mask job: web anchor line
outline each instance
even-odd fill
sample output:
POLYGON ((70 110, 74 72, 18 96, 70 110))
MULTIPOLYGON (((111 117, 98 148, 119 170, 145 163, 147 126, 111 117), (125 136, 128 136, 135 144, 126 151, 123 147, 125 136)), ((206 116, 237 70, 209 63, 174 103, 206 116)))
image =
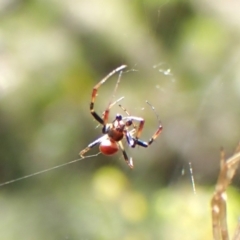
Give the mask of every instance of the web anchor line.
POLYGON ((69 162, 58 165, 50 168, 46 169, 30 174, 26 175, 22 177, 17 178, 12 180, 1 183, 0 182, 0 187, 2 187, 6 185, 14 183, 25 179, 33 177, 37 175, 38 175, 54 170, 65 166, 68 165, 72 164, 85 159, 88 158, 95 157, 99 155, 100 153, 99 151, 99 153, 92 155, 85 156, 84 158, 81 158, 73 160, 69 162))

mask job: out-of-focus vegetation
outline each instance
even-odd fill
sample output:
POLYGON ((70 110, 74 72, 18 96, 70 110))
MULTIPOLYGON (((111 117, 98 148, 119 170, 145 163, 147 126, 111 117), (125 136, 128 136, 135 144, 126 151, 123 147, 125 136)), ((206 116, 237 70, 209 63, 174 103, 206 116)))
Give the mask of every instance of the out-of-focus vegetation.
MULTIPOLYGON (((135 168, 130 171, 120 153, 112 157, 98 156, 0 187, 0 239, 8 240, 23 239, 104 239, 140 240, 153 239, 190 240, 211 239, 210 200, 219 169, 219 148, 223 145, 231 153, 240 138, 240 82, 239 78, 240 46, 239 3, 209 0, 194 1, 140 0, 129 1, 93 0, 66 1, 40 0, 27 1, 15 0, 0 0, 0 179, 2 183, 77 159, 79 151, 102 134, 89 111, 89 103, 93 86, 110 71, 122 64, 127 64, 130 71, 124 73, 114 99, 125 96, 121 103, 133 115, 142 117, 147 121, 141 138, 148 140, 159 125, 154 113, 146 104, 146 99, 154 106, 161 119, 164 129, 160 137, 147 149, 125 147, 129 155, 133 157, 135 168), (196 188, 194 195, 188 162, 192 165, 196 188)), ((117 75, 100 88, 96 103, 96 110, 101 114, 111 99, 117 75)), ((229 212, 230 230, 235 228, 240 211, 238 189, 229 189, 229 212)), ((115 105, 111 112, 111 118, 122 109, 115 105)), ((89 154, 99 152, 96 147, 89 154)))

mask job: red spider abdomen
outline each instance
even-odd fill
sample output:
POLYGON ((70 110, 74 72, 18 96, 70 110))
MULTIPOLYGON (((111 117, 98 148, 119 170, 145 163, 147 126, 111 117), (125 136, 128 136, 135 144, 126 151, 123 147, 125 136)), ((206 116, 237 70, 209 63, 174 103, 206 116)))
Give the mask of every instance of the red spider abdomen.
POLYGON ((116 141, 109 139, 105 139, 107 140, 102 141, 100 145, 99 146, 99 150, 100 150, 102 154, 107 155, 112 155, 116 153, 119 149, 117 144, 116 141))

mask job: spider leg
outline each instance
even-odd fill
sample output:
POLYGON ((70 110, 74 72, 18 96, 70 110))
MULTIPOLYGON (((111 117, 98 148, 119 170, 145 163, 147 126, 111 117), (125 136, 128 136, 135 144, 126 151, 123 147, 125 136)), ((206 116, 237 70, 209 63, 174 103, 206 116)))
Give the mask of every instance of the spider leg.
MULTIPOLYGON (((120 98, 115 101, 109 105, 109 109, 115 105, 115 104, 119 102, 123 99, 124 99, 124 96, 120 98)), ((104 113, 103 112, 103 114, 104 114, 104 113)))
MULTIPOLYGON (((108 106, 104 112, 103 117, 103 127, 102 132, 105 133, 106 131, 106 123, 107 125, 109 115, 110 109, 112 105, 111 100, 108 105, 108 106)), ((120 67, 115 71, 119 70, 120 71, 117 82, 114 89, 113 94, 114 95, 120 82, 122 74, 122 71, 121 70, 126 67, 125 65, 120 67)))
MULTIPOLYGON (((130 115, 130 113, 126 110, 128 109, 124 108, 120 103, 119 106, 129 117, 130 115)), ((132 123, 134 129, 136 129, 136 124, 135 126, 134 122, 131 121, 133 120, 129 120, 129 124, 128 125, 131 125, 132 123), (131 123, 131 124, 130 124, 130 123, 131 123)))
POLYGON ((79 153, 80 157, 84 158, 84 154, 90 150, 92 148, 103 141, 106 137, 107 139, 107 135, 104 135, 102 136, 91 143, 84 149, 79 153))
POLYGON ((143 147, 147 147, 152 144, 153 141, 159 136, 162 131, 163 127, 160 125, 157 130, 153 135, 148 142, 135 138, 135 144, 143 147))
POLYGON ((130 147, 135 147, 135 146, 137 143, 137 141, 141 134, 144 126, 145 120, 142 118, 133 116, 130 116, 122 118, 124 119, 132 121, 132 120, 140 122, 139 123, 139 125, 137 131, 136 130, 135 144, 132 146, 130 147))
POLYGON ((128 157, 126 152, 122 143, 122 141, 119 141, 118 143, 122 152, 122 153, 124 157, 124 159, 128 165, 131 169, 134 167, 133 163, 132 158, 130 158, 128 157))
MULTIPOLYGON (((124 96, 120 98, 115 101, 109 105, 109 109, 113 107, 115 104, 125 98, 124 97, 124 96)), ((104 117, 105 111, 102 113, 102 119, 104 117)), ((101 125, 99 124, 95 127, 97 128, 101 125)))
POLYGON ((136 129, 132 129, 132 131, 128 132, 130 131, 125 131, 125 136, 127 140, 127 142, 130 147, 134 147, 135 145, 135 140, 132 136, 131 134, 133 134, 133 130, 134 130, 136 129))
MULTIPOLYGON (((108 108, 109 109, 111 109, 115 104, 119 102, 123 99, 124 99, 124 96, 118 99, 112 103, 111 102, 108 108)), ((105 113, 106 109, 102 114, 102 118, 104 118, 105 113)))
POLYGON ((111 72, 104 78, 98 83, 94 86, 92 93, 91 101, 90 106, 90 111, 92 115, 100 124, 105 125, 108 119, 109 111, 109 109, 111 105, 110 103, 107 109, 104 114, 103 118, 102 118, 95 112, 94 108, 94 104, 97 94, 98 89, 102 84, 106 82, 107 78, 108 79, 116 73, 120 71, 126 67, 126 65, 122 65, 111 72))
POLYGON ((139 139, 140 136, 142 132, 144 126, 145 120, 142 118, 133 116, 130 116, 122 118, 128 120, 134 120, 140 122, 138 128, 136 132, 136 137, 134 138, 135 140, 135 144, 130 147, 135 147, 135 145, 139 145, 143 147, 147 147, 152 144, 153 141, 158 137, 162 130, 162 125, 159 125, 158 129, 157 130, 153 135, 148 142, 147 142, 140 140, 139 139))

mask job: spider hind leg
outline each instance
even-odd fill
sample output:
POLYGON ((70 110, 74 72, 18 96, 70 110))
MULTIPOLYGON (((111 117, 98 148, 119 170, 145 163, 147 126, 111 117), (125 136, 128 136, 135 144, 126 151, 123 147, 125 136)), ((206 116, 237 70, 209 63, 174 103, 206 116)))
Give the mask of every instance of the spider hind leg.
POLYGON ((129 158, 126 152, 122 143, 122 141, 120 141, 118 142, 123 155, 125 161, 132 170, 134 168, 133 161, 131 157, 129 158))
POLYGON ((86 157, 83 155, 90 150, 95 146, 105 140, 103 139, 106 139, 106 135, 102 136, 91 143, 84 149, 82 151, 81 150, 79 154, 81 158, 82 158, 86 157))

